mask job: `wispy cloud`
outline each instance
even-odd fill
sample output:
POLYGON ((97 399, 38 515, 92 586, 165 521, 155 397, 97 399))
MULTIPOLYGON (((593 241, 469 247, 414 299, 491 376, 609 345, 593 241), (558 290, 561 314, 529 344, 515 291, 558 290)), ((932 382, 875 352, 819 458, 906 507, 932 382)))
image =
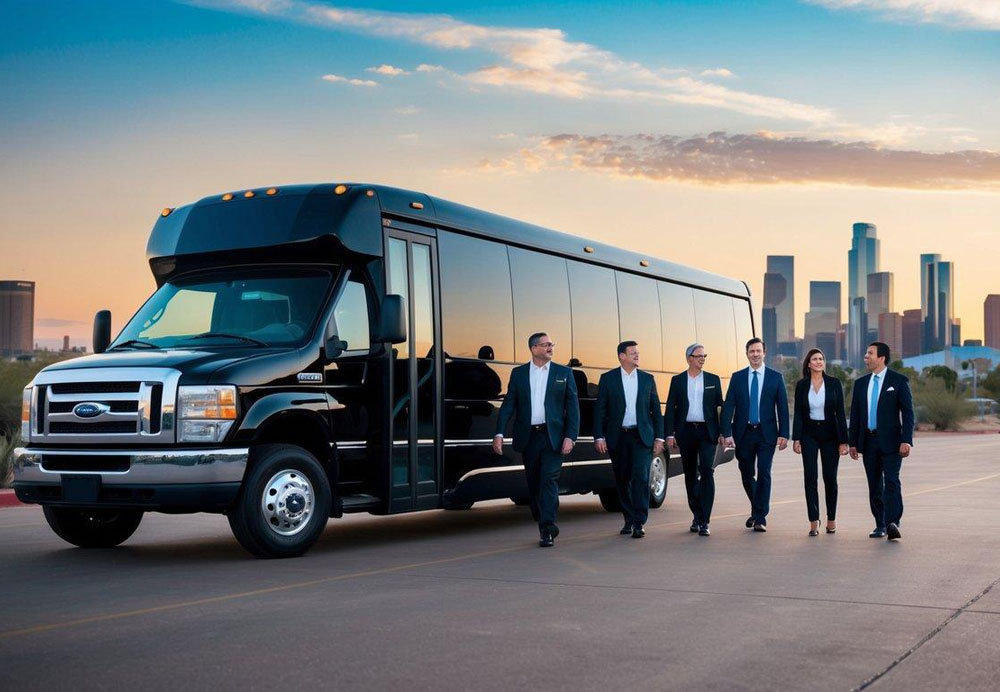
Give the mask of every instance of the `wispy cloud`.
POLYGON ((423 110, 421 108, 411 105, 395 108, 394 110, 397 114, 404 115, 413 115, 421 112, 423 110))
POLYGON ((707 77, 715 77, 730 78, 735 76, 733 72, 726 68, 716 68, 714 69, 709 69, 703 70, 700 74, 700 76, 707 77))
POLYGON ((508 172, 517 168, 532 171, 547 168, 589 170, 617 176, 715 185, 828 184, 932 190, 977 189, 1000 190, 1000 153, 977 150, 938 153, 885 148, 873 142, 824 140, 782 136, 769 133, 733 134, 717 132, 708 135, 686 138, 645 134, 588 136, 577 134, 562 134, 544 138, 535 146, 522 149, 514 156, 479 163, 479 170, 508 172))
MULTIPOLYGON (((626 59, 588 43, 571 41, 562 30, 549 28, 518 28, 482 25, 464 22, 447 15, 439 15, 348 9, 310 0, 203 0, 201 4, 224 9, 260 14, 337 30, 401 41, 407 41, 440 50, 481 52, 493 57, 489 63, 458 77, 474 87, 488 86, 528 91, 575 99, 610 99, 619 102, 660 102, 710 107, 775 119, 821 124, 835 120, 834 112, 828 108, 799 103, 779 97, 738 90, 678 73, 667 66, 649 67, 626 59)), ((421 64, 417 72, 439 71, 440 66, 421 64)))
POLYGON ((439 72, 444 70, 443 66, 421 63, 416 69, 417 72, 429 73, 430 72, 439 72))
POLYGON ((996 0, 805 0, 810 3, 824 6, 831 9, 867 10, 874 11, 890 20, 942 24, 955 27, 973 29, 1000 30, 1000 3, 996 0))
POLYGON ((404 69, 387 64, 383 64, 378 66, 366 68, 366 71, 375 73, 386 76, 392 77, 409 74, 409 72, 404 69))
POLYGON ((348 78, 334 74, 327 74, 322 76, 322 80, 333 83, 345 83, 354 86, 374 87, 378 86, 378 82, 371 80, 366 80, 355 78, 348 78))

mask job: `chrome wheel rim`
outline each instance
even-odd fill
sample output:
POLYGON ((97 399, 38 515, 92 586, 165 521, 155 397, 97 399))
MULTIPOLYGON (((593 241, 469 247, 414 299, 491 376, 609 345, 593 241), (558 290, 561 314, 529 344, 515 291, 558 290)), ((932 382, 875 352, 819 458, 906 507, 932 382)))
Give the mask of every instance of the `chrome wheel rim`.
POLYGON ((265 486, 261 500, 261 509, 267 526, 275 533, 281 536, 293 536, 302 531, 308 524, 313 512, 315 497, 312 485, 307 477, 299 471, 287 469, 274 474, 265 486))
POLYGON ((661 456, 655 456, 652 460, 650 468, 650 491, 653 496, 659 498, 665 492, 666 484, 666 465, 661 456))

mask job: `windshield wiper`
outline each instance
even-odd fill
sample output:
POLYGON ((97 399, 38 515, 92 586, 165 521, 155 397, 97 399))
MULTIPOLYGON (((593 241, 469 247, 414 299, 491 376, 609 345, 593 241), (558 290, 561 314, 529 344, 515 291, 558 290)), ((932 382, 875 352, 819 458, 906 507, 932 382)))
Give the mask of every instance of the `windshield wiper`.
POLYGON ((181 341, 186 341, 209 338, 226 338, 235 339, 265 347, 270 347, 267 343, 253 338, 240 335, 218 332, 206 332, 194 336, 185 338, 181 341))
POLYGON ((138 347, 156 349, 160 349, 161 347, 155 344, 137 339, 130 339, 114 346, 108 349, 109 351, 125 347, 138 347))

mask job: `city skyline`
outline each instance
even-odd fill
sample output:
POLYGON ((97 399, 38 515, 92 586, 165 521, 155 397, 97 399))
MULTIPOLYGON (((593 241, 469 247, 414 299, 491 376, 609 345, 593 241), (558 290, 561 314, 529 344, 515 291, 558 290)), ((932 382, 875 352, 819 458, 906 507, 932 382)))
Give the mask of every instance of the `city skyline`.
MULTIPOLYGON (((767 254, 796 256, 793 292, 805 297, 810 279, 851 281, 843 264, 844 230, 859 219, 877 225, 883 263, 894 275, 896 307, 920 306, 919 254, 933 249, 955 264, 954 315, 962 320, 962 339, 984 336, 982 297, 997 290, 990 262, 1000 245, 1000 101, 998 25, 980 15, 957 15, 920 0, 892 13, 869 3, 775 1, 758 3, 634 2, 627 12, 608 0, 562 3, 429 0, 416 11, 382 0, 350 4, 297 0, 213 0, 147 3, 117 1, 24 3, 1 0, 0 62, 4 83, 0 208, 0 278, 36 281, 36 338, 88 342, 93 312, 109 307, 118 329, 155 287, 145 259, 146 238, 160 210, 228 191, 293 183, 367 181, 413 189, 550 228, 744 280, 751 288, 759 321, 767 254)), ((805 309, 794 314, 795 333, 804 333, 805 309)))

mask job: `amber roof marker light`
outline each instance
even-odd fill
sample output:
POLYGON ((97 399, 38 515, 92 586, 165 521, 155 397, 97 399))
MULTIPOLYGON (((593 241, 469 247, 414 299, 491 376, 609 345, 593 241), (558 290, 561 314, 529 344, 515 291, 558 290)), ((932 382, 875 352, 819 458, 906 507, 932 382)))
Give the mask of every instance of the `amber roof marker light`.
POLYGON ((275 195, 279 192, 278 188, 272 187, 266 190, 266 195, 271 196, 275 195))
POLYGON ((367 190, 365 194, 369 197, 373 197, 374 195, 374 191, 372 190, 367 190))
POLYGON ((243 194, 244 198, 252 198, 256 195, 255 194, 252 190, 248 190, 243 194))
POLYGON ((234 197, 235 196, 231 193, 226 193, 220 198, 224 201, 229 201, 233 199, 234 197))
POLYGON ((174 208, 163 208, 161 212, 161 217, 166 217, 170 215, 173 212, 174 208))
POLYGON ((424 205, 420 202, 411 202, 410 204, 411 208, 415 209, 420 210, 424 208, 424 205))
POLYGON ((344 194, 347 190, 348 189, 346 185, 340 184, 334 188, 334 192, 336 195, 340 195, 344 194))

